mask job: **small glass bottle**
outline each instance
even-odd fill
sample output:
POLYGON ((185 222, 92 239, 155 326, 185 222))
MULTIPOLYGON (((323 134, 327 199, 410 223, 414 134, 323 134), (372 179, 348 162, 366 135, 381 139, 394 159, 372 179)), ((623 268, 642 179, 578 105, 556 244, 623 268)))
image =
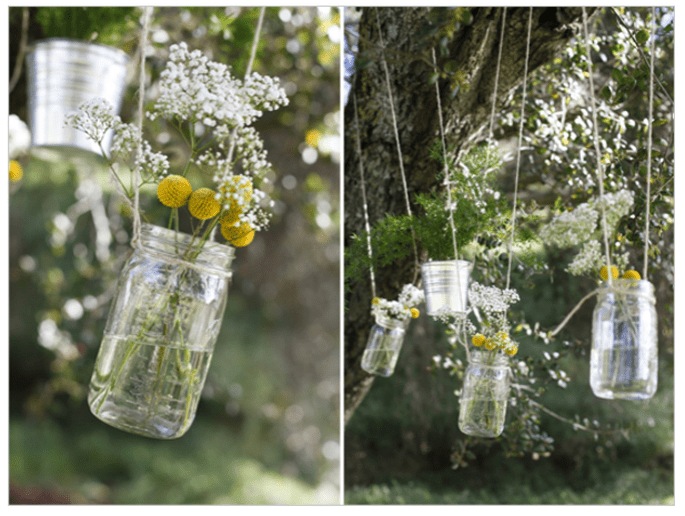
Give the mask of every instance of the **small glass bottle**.
POLYGON ((149 437, 165 439, 177 438, 185 433, 193 421, 222 321, 231 277, 230 267, 235 248, 217 243, 206 242, 197 256, 186 255, 191 236, 143 223, 141 230, 141 240, 121 272, 90 383, 88 401, 92 413, 104 422, 119 429, 149 437))
POLYGON ((472 436, 492 438, 500 435, 504 428, 508 399, 510 392, 509 356, 496 349, 492 351, 483 351, 479 350, 471 351, 467 368, 465 374, 462 394, 460 402, 459 427, 463 433, 472 436))
POLYGON ((376 314, 376 324, 372 327, 362 359, 361 367, 368 373, 385 377, 389 377, 393 374, 403 342, 405 332, 409 319, 398 320, 382 314, 376 314))
POLYGON ((422 264, 421 271, 427 314, 431 316, 436 315, 442 307, 446 307, 455 312, 460 313, 466 310, 469 279, 472 266, 470 262, 462 260, 450 260, 446 261, 430 261, 422 264))
POLYGON ((657 331, 657 318, 653 285, 649 281, 630 279, 613 279, 611 287, 607 281, 599 287, 598 302, 593 314, 593 326, 590 365, 590 385, 595 395, 600 398, 613 399, 641 400, 651 398, 656 391, 658 374, 657 331))

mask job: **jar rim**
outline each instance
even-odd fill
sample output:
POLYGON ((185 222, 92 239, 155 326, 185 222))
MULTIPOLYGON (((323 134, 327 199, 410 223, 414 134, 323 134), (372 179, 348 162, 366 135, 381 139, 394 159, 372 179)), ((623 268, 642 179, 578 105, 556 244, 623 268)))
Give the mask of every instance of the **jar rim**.
POLYGON ((440 268, 452 266, 457 263, 460 268, 466 267, 470 269, 473 267, 473 263, 469 261, 465 260, 430 260, 423 263, 420 267, 436 268, 440 268))
POLYGON ((77 48, 81 50, 93 50, 102 53, 109 53, 112 58, 122 61, 125 64, 129 62, 130 58, 126 52, 116 47, 96 42, 90 42, 74 38, 54 37, 37 40, 27 51, 28 54, 33 53, 39 50, 52 50, 50 49, 67 50, 77 48))
POLYGON ((405 329, 407 326, 410 318, 408 317, 404 319, 398 319, 382 313, 377 313, 375 316, 375 320, 378 325, 383 326, 387 328, 396 328, 405 329))
POLYGON ((600 295, 619 294, 632 295, 653 298, 654 296, 654 285, 647 280, 639 280, 628 278, 618 278, 616 279, 612 279, 611 286, 607 280, 599 285, 598 290, 600 295))
POLYGON ((493 362, 490 364, 486 363, 488 356, 492 351, 476 349, 477 350, 471 350, 469 357, 469 363, 477 362, 480 365, 485 365, 491 367, 509 367, 510 357, 504 353, 499 351, 500 350, 495 351, 493 362))

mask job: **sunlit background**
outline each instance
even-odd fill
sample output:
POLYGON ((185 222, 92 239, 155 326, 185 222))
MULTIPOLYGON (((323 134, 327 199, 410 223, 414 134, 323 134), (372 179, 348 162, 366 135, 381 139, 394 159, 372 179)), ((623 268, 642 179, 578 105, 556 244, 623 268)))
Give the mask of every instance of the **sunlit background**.
MULTIPOLYGON (((237 250, 226 314, 194 425, 183 438, 172 441, 155 441, 110 428, 90 414, 85 398, 115 282, 129 248, 131 221, 113 189, 106 170, 98 166, 74 166, 65 160, 47 163, 26 154, 18 158, 25 171, 22 181, 10 185, 9 235, 10 503, 49 503, 338 504, 340 483, 339 390, 339 115, 340 15, 336 8, 281 8, 267 8, 254 71, 279 77, 291 104, 265 116, 256 123, 276 173, 273 178, 274 217, 268 232, 258 233, 252 245, 237 250)), ((170 44, 185 41, 191 50, 200 49, 211 59, 229 64, 238 78, 244 74, 259 9, 230 7, 224 8, 155 8, 147 55, 148 77, 146 103, 155 101, 157 79, 167 60, 170 44)), ((116 46, 133 58, 137 52, 140 8, 55 8, 28 8, 28 44, 46 37, 78 37, 116 46)), ((188 160, 177 132, 157 121, 145 135, 170 157, 172 172, 188 160)), ((17 61, 24 8, 10 8, 10 75, 17 61)), ((10 113, 28 122, 25 70, 10 94, 10 113)), ((141 207, 162 226, 169 213, 157 202, 154 189, 142 190, 141 207)), ((127 122, 133 121, 138 100, 134 64, 120 117, 127 122)), ((194 187, 211 186, 210 180, 191 169, 189 177, 194 187)))

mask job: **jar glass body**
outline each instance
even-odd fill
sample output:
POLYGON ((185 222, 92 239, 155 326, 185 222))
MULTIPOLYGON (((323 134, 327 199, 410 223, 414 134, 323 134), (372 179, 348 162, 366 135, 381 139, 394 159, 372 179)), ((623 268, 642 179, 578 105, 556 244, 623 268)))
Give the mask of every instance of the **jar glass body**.
POLYGON ((656 391, 658 374, 657 319, 653 285, 646 280, 615 279, 610 287, 608 282, 599 287, 598 302, 593 314, 592 345, 590 363, 590 384, 595 395, 600 398, 637 400, 651 398, 656 391))
POLYGON ((437 314, 441 308, 446 307, 455 312, 460 313, 466 311, 468 287, 472 263, 462 260, 449 260, 447 261, 433 261, 425 262, 421 267, 422 282, 424 291, 427 315, 432 316, 437 314))
POLYGON ((377 375, 387 377, 393 374, 403 342, 406 328, 409 320, 398 320, 380 314, 376 316, 376 324, 372 327, 362 359, 361 367, 368 373, 377 375))
POLYGON ((504 428, 508 399, 510 391, 509 357, 497 350, 491 351, 476 350, 471 352, 468 365, 465 374, 462 394, 460 402, 459 427, 464 434, 475 436, 492 438, 500 435, 504 428))
POLYGON ((185 433, 193 421, 222 321, 231 277, 230 267, 235 248, 215 243, 206 243, 197 257, 183 260, 191 236, 145 224, 141 231, 141 240, 121 272, 106 324, 103 338, 91 380, 88 401, 92 413, 107 424, 126 431, 150 437, 166 439, 177 438, 185 433))

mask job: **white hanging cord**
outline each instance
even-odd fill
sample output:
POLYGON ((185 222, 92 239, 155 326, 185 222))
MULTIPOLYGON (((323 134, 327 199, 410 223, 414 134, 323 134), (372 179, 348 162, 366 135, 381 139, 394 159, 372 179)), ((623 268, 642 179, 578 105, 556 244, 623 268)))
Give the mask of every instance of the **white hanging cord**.
MULTIPOLYGON (((398 153, 400 168, 404 191, 407 210, 410 217, 412 216, 405 173, 403 164, 403 160, 398 128, 396 117, 388 67, 385 58, 385 46, 383 40, 380 23, 378 8, 375 8, 377 25, 382 52, 383 57, 382 62, 384 67, 386 82, 390 103, 394 131, 398 153)), ((412 229, 412 240, 413 244, 416 268, 415 277, 418 273, 418 254, 413 227, 412 229)))
POLYGON ((360 138, 358 116, 357 109, 356 94, 353 90, 352 96, 354 108, 357 150, 359 157, 359 162, 361 178, 361 185, 364 217, 365 221, 365 227, 367 234, 367 238, 368 254, 371 261, 371 264, 369 268, 372 293, 372 297, 376 298, 376 293, 375 276, 373 268, 373 256, 371 240, 371 233, 369 221, 367 200, 366 196, 363 160, 360 142, 360 138))
MULTIPOLYGON (((594 142, 597 161, 599 189, 600 200, 604 201, 604 166, 602 162, 601 151, 599 145, 597 114, 594 92, 593 72, 592 68, 591 51, 587 27, 587 16, 585 7, 582 7, 583 26, 587 59, 588 74, 590 83, 590 98, 592 107, 594 138, 594 142)), ((611 272, 611 266, 609 242, 608 231, 605 212, 604 202, 600 202, 603 238, 604 242, 608 282, 611 287, 613 276, 611 272)))
POLYGON ((508 265, 506 283, 506 289, 509 289, 512 265, 513 249, 515 230, 516 213, 520 164, 522 139, 524 119, 528 67, 529 61, 532 21, 532 6, 529 9, 529 21, 528 26, 526 52, 524 66, 523 93, 522 93, 520 123, 517 150, 517 159, 515 175, 515 185, 511 223, 511 234, 509 246, 509 250, 508 265))
POLYGON ((654 70, 655 40, 656 38, 656 18, 655 7, 652 5, 652 30, 650 46, 650 70, 649 93, 648 126, 648 141, 647 146, 648 150, 647 163, 646 200, 646 206, 644 244, 644 258, 642 279, 647 280, 648 268, 649 233, 651 201, 651 179, 652 145, 652 132, 654 81, 653 82, 654 70))
MULTIPOLYGON (((140 161, 142 153, 143 126, 145 91, 145 71, 146 49, 150 23, 153 7, 143 7, 143 16, 142 29, 140 37, 140 58, 139 81, 138 125, 139 139, 137 143, 137 155, 140 161)), ((133 172, 134 176, 134 200, 133 219, 133 233, 131 244, 134 248, 139 244, 141 229, 141 224, 139 208, 140 165, 136 165, 133 172)))
POLYGON ((504 39, 506 15, 507 8, 506 5, 503 9, 502 22, 497 62, 496 67, 495 81, 492 99, 492 105, 488 140, 492 140, 494 132, 494 124, 497 94, 502 52, 504 39))

